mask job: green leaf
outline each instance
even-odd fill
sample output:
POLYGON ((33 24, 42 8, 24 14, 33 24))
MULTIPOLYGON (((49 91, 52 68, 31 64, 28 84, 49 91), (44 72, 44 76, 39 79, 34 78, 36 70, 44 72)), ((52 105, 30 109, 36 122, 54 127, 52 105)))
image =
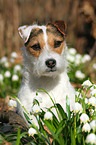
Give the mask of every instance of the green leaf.
POLYGON ((73 129, 72 131, 72 126, 71 129, 71 145, 76 145, 75 140, 76 140, 75 137, 73 129))
MULTIPOLYGON (((48 111, 50 111, 52 113, 53 117, 53 124, 55 128, 57 128, 59 124, 59 122, 57 118, 53 112, 53 110, 52 112, 49 108, 48 111)), ((55 107, 56 107, 56 106, 55 105, 55 107)))
POLYGON ((65 120, 62 120, 59 124, 58 129, 57 127, 56 133, 57 135, 61 133, 64 128, 66 124, 65 125, 65 120))
POLYGON ((18 128, 17 137, 16 145, 19 145, 20 143, 20 128, 18 128))
POLYGON ((23 113, 26 119, 29 124, 32 124, 30 119, 28 115, 23 111, 23 113))
POLYGON ((71 116, 70 111, 70 104, 68 96, 66 96, 66 111, 68 118, 69 120, 71 116))
POLYGON ((62 118, 63 119, 67 119, 67 115, 64 110, 60 104, 56 104, 57 107, 62 118))
POLYGON ((60 145, 60 141, 58 137, 55 133, 56 129, 52 126, 53 125, 49 123, 51 122, 47 120, 44 120, 44 123, 47 127, 53 137, 53 141, 54 139, 57 140, 57 141, 60 145))

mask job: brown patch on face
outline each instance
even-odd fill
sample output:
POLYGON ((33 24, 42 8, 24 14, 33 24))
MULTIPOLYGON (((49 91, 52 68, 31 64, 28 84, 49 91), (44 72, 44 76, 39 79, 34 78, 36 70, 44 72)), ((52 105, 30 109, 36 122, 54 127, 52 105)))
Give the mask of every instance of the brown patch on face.
POLYGON ((38 58, 41 53, 43 49, 45 44, 43 36, 43 32, 42 29, 36 28, 38 29, 33 29, 31 33, 28 41, 27 44, 25 44, 27 51, 33 55, 38 58))
POLYGON ((48 45, 49 45, 51 50, 59 54, 61 54, 63 50, 65 47, 64 36, 62 36, 62 35, 56 28, 49 25, 47 27, 47 32, 48 38, 47 42, 48 40, 48 45))

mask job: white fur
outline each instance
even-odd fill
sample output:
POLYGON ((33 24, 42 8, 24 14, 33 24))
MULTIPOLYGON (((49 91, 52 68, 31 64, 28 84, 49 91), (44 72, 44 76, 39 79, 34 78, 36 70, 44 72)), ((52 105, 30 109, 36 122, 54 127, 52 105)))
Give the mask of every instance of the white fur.
MULTIPOLYGON (((35 57, 31 54, 27 53, 25 46, 23 51, 24 63, 24 69, 23 78, 20 90, 18 96, 18 97, 27 110, 29 112, 30 112, 32 105, 33 98, 36 96, 36 93, 39 88, 45 89, 51 96, 56 103, 60 103, 65 110, 66 112, 66 95, 68 95, 70 102, 71 109, 75 102, 75 93, 74 89, 70 83, 67 74, 66 66, 67 67, 66 57, 66 53, 67 47, 63 50, 61 55, 57 53, 51 51, 49 48, 47 41, 46 26, 36 26, 43 30, 44 36, 45 45, 43 51, 38 58, 35 57), (49 68, 46 66, 45 62, 45 60, 52 58, 56 60, 56 71, 54 72, 49 72, 49 68)), ((44 109, 44 108, 49 107, 53 105, 48 95, 44 93, 40 92, 38 95, 42 97, 43 102, 39 105, 41 105, 40 107, 44 109)), ((18 110, 21 115, 24 116, 22 107, 18 106, 18 110)), ((28 34, 29 36, 29 33, 28 34)))

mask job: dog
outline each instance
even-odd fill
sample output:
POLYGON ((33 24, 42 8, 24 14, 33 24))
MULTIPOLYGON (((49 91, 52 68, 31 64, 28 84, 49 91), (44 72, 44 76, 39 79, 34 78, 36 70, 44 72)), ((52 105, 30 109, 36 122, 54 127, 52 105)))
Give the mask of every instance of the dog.
MULTIPOLYGON (((49 23, 46 25, 42 25, 40 26, 36 24, 27 26, 27 25, 22 26, 18 28, 19 35, 20 35, 24 42, 23 53, 24 64, 24 68, 23 77, 19 93, 18 92, 18 97, 28 112, 30 113, 33 102, 33 98, 36 97, 36 93, 39 88, 41 88, 47 91, 50 95, 54 101, 56 103, 60 103, 60 104, 64 109, 66 112, 66 96, 68 96, 70 103, 70 107, 74 106, 75 102, 75 91, 69 80, 67 73, 67 66, 66 55, 67 47, 65 39, 66 25, 67 24, 63 21, 57 21, 54 23, 49 23)), ((45 108, 51 107, 53 105, 51 100, 49 96, 45 93, 44 92, 40 92, 39 91, 38 96, 42 97, 42 103, 40 103, 40 107, 44 109, 45 108)), ((23 106, 18 106, 18 113, 24 117, 23 112, 24 111, 22 107, 23 106)))

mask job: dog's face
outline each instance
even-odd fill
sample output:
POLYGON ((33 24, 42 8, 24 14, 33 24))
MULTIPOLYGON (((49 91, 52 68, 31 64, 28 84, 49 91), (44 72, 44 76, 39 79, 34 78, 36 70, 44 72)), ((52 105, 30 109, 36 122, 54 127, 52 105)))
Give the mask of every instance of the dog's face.
POLYGON ((29 26, 25 26, 19 27, 19 33, 24 42, 25 48, 25 53, 28 63, 30 63, 30 68, 32 64, 32 70, 36 76, 55 76, 59 73, 63 72, 66 67, 66 63, 65 54, 66 44, 64 40, 65 38, 65 34, 64 32, 66 28, 65 23, 62 21, 58 21, 55 23, 49 23, 48 25, 44 26, 33 25, 29 26))

